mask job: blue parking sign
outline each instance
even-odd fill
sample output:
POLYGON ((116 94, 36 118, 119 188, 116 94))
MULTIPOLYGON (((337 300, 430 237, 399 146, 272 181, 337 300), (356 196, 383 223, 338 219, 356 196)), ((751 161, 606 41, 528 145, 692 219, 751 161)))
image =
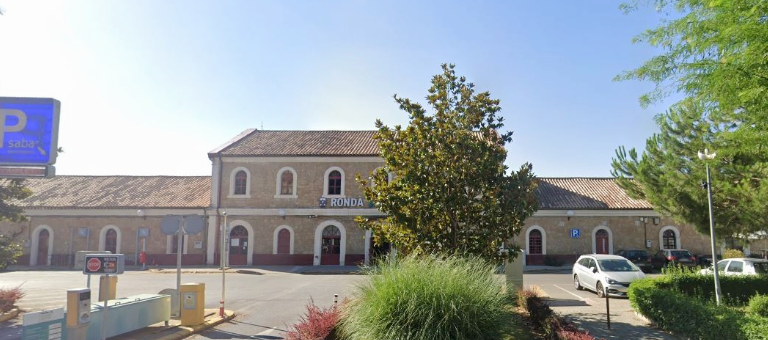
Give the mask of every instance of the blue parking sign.
POLYGON ((579 238, 580 236, 580 229, 571 229, 571 237, 574 238, 579 238))

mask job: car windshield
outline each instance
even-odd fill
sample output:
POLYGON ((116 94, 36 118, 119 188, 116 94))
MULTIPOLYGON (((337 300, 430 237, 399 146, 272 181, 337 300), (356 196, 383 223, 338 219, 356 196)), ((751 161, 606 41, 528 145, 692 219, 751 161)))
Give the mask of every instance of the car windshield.
POLYGON ((692 255, 687 251, 673 251, 671 252, 672 256, 673 256, 677 258, 684 257, 689 257, 692 255))
POLYGON ((625 257, 648 257, 648 253, 645 251, 627 251, 625 255, 625 257))
POLYGON ((768 274, 768 262, 754 262, 753 265, 756 273, 761 274, 768 274))
POLYGON ((626 260, 620 259, 608 259, 606 260, 599 260, 598 264, 601 270, 607 272, 629 272, 637 271, 641 270, 630 262, 626 260))

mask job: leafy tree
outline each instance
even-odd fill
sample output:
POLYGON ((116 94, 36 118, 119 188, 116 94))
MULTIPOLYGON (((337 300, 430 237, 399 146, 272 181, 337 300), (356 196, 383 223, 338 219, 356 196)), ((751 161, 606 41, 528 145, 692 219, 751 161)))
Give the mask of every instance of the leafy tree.
POLYGON ((616 177, 619 185, 627 191, 630 196, 647 200, 659 211, 669 215, 679 221, 694 225, 698 231, 704 234, 709 234, 709 220, 707 191, 700 185, 706 178, 704 161, 697 158, 697 152, 713 146, 717 151, 717 157, 712 163, 713 213, 716 227, 723 236, 743 236, 755 231, 763 230, 768 222, 768 209, 764 203, 768 193, 768 165, 766 157, 758 159, 744 155, 738 147, 733 147, 721 138, 725 133, 723 127, 702 118, 702 107, 693 100, 686 100, 656 118, 661 131, 647 140, 645 150, 640 158, 636 149, 625 150, 624 146, 617 149, 612 165, 612 175, 616 177))
MULTIPOLYGON (((29 197, 33 193, 24 184, 24 179, 10 179, 0 181, 0 220, 15 222, 27 221, 27 217, 23 213, 23 209, 14 203, 29 197)), ((22 248, 20 243, 14 239, 23 232, 21 230, 4 235, 0 233, 0 270, 4 270, 9 265, 15 263, 18 258, 22 255, 22 248)))
POLYGON ((649 80, 657 85, 652 91, 641 96, 641 105, 657 103, 672 93, 684 94, 687 98, 675 104, 668 112, 657 117, 660 132, 648 139, 645 151, 639 159, 636 151, 619 148, 613 162, 613 175, 620 177, 619 182, 630 194, 647 200, 657 209, 679 220, 693 224, 703 233, 708 233, 707 191, 696 188, 696 184, 705 178, 704 163, 696 158, 697 152, 707 148, 717 153, 717 158, 711 162, 713 199, 716 227, 728 235, 736 236, 765 228, 766 207, 761 203, 768 199, 768 96, 768 2, 761 0, 638 0, 622 6, 628 12, 637 9, 641 3, 652 4, 664 18, 658 27, 646 31, 633 40, 659 48, 662 52, 635 69, 618 76, 617 80, 649 80))
POLYGON ((370 179, 358 177, 366 198, 388 217, 380 219, 356 218, 361 227, 373 230, 376 242, 388 241, 402 251, 443 252, 478 255, 487 259, 497 260, 505 256, 498 251, 501 245, 519 233, 525 220, 535 212, 537 205, 533 192, 536 184, 531 165, 526 163, 517 171, 505 175, 507 168, 503 163, 506 157, 505 144, 511 142, 512 132, 500 133, 503 118, 496 115, 501 109, 498 99, 491 99, 489 92, 475 93, 474 85, 455 75, 454 66, 443 64, 443 73, 433 77, 427 101, 434 111, 432 116, 419 104, 395 95, 394 99, 410 118, 410 124, 404 128, 399 125, 392 128, 377 120, 375 137, 386 165, 373 173, 370 179), (394 176, 389 180, 389 172, 394 176))

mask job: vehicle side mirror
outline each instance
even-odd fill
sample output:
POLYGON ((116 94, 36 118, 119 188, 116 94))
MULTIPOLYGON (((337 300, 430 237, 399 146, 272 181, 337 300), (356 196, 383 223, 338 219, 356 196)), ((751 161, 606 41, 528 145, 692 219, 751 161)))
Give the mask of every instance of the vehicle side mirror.
POLYGON ((591 267, 591 271, 594 273, 598 273, 596 272, 598 271, 596 267, 591 267))

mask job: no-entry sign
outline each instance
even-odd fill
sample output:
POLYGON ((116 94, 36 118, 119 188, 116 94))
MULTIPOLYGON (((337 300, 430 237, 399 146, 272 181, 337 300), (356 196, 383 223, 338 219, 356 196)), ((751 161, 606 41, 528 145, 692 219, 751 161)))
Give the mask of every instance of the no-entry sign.
POLYGON ((97 271, 101 268, 101 263, 100 259, 96 258, 90 258, 87 263, 87 267, 88 271, 92 272, 96 272, 97 271))
POLYGON ((124 254, 85 254, 85 264, 83 272, 85 274, 95 274, 99 275, 120 274, 124 272, 124 254))

